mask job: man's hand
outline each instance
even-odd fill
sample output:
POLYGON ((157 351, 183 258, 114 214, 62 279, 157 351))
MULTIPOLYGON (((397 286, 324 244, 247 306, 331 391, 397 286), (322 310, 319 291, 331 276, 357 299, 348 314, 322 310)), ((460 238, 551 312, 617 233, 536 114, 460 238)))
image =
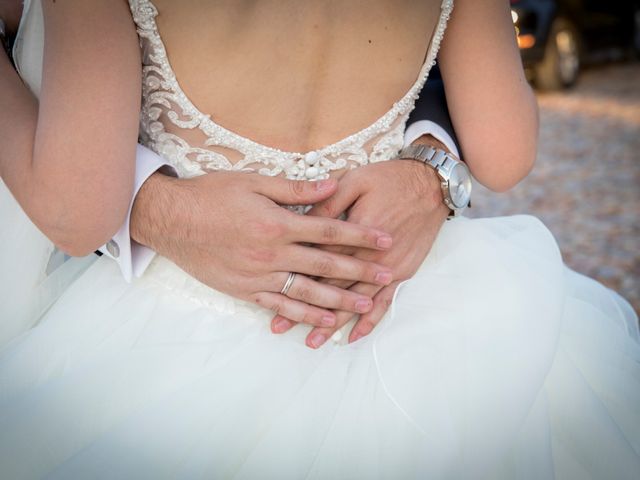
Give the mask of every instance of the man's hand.
MULTIPOLYGON (((397 160, 372 164, 349 171, 340 181, 338 192, 329 198, 320 202, 310 211, 309 215, 337 218, 344 212, 351 223, 382 228, 394 237, 393 247, 387 251, 372 251, 359 248, 331 247, 322 246, 321 249, 351 255, 356 258, 375 262, 392 267, 394 281, 390 285, 383 287, 364 282, 346 282, 339 279, 322 280, 327 283, 373 297, 374 306, 371 311, 361 315, 350 334, 348 341, 352 342, 370 333, 387 311, 399 283, 413 276, 426 257, 442 225, 449 213, 449 209, 443 204, 442 193, 437 175, 432 168, 417 161, 405 160, 397 160)), ((336 326, 314 328, 307 337, 306 344, 316 349, 355 315, 350 312, 338 311, 336 326)), ((280 334, 295 325, 283 315, 277 315, 272 322, 272 330, 280 334)), ((437 141, 423 138, 420 142, 443 148, 437 141)))
POLYGON ((133 239, 152 248, 207 285, 241 299, 254 302, 294 320, 315 325, 334 325, 336 320, 335 310, 365 313, 373 307, 371 297, 314 280, 310 277, 334 278, 383 286, 391 283, 391 269, 364 259, 311 247, 305 244, 342 246, 367 250, 383 251, 391 245, 391 237, 381 230, 334 219, 302 216, 283 208, 279 204, 310 204, 325 200, 336 191, 337 181, 304 182, 237 172, 220 171, 191 179, 176 179, 159 174, 153 175, 144 185, 136 198, 131 218, 131 234, 133 239), (279 294, 291 271, 298 273, 287 296, 279 294))

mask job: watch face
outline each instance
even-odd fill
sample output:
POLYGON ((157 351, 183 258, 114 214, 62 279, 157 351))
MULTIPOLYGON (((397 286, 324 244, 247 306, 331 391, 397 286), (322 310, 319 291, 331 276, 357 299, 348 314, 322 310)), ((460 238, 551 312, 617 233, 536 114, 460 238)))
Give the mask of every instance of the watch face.
POLYGON ((470 199, 472 183, 470 175, 465 165, 463 164, 457 164, 452 171, 449 180, 449 190, 452 202, 456 208, 462 208, 467 206, 470 199))

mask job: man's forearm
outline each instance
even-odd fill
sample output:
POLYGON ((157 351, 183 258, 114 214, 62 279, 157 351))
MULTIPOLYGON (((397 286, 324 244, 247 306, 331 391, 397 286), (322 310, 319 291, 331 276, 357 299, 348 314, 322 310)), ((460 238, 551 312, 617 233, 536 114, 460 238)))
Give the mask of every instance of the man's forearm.
MULTIPOLYGON (((131 239, 140 244, 148 247, 157 252, 164 252, 172 241, 177 232, 184 232, 189 225, 178 221, 186 210, 184 200, 179 200, 178 195, 189 192, 186 187, 179 185, 180 180, 157 172, 150 176, 140 189, 135 199, 131 213, 130 228, 131 239)), ((193 194, 193 202, 189 202, 191 210, 197 203, 197 196, 193 194)))

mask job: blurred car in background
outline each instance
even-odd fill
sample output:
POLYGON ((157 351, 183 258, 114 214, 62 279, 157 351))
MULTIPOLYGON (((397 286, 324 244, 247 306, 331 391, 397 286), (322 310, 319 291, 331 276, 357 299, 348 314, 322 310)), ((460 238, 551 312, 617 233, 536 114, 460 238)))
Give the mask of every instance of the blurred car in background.
POLYGON ((633 52, 636 56, 640 51, 640 0, 511 0, 512 16, 524 65, 530 78, 538 88, 546 90, 556 90, 565 88, 574 84, 577 78, 582 64, 618 52, 618 55, 633 52))

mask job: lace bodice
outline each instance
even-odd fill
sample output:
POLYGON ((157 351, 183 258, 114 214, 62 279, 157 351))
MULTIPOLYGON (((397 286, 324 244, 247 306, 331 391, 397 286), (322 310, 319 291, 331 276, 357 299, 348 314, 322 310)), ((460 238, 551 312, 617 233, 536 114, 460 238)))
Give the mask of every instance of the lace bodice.
POLYGON ((150 0, 128 0, 140 40, 143 56, 143 97, 141 117, 141 142, 169 161, 177 170, 180 177, 190 177, 217 170, 248 171, 270 176, 283 175, 290 179, 318 180, 328 177, 330 171, 361 166, 370 163, 388 160, 396 157, 403 144, 406 122, 433 65, 453 6, 453 0, 442 0, 439 20, 429 46, 425 61, 418 77, 408 92, 381 117, 369 126, 335 143, 311 152, 288 152, 257 143, 220 126, 208 115, 198 110, 182 89, 171 66, 156 22, 157 10, 150 0), (192 144, 179 134, 182 129, 192 132, 197 129, 202 138, 198 145, 192 144), (172 124, 172 133, 165 127, 172 124))

